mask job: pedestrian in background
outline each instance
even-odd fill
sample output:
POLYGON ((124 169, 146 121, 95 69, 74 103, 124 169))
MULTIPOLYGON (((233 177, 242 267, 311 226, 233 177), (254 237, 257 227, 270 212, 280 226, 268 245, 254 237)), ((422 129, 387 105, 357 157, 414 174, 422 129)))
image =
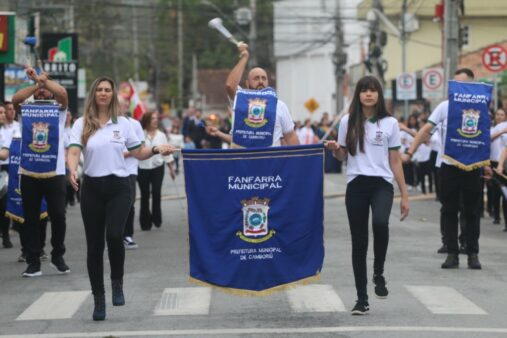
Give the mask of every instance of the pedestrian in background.
POLYGON ((375 293, 378 298, 385 298, 388 294, 384 273, 384 266, 389 239, 389 218, 393 202, 393 178, 397 182, 401 195, 401 220, 405 219, 409 211, 408 194, 404 179, 399 150, 400 146, 400 132, 397 120, 390 116, 386 108, 381 85, 377 79, 371 76, 366 76, 361 79, 356 86, 348 114, 341 119, 338 135, 338 142, 328 140, 325 144, 327 149, 333 150, 335 156, 341 160, 347 159, 347 173, 346 206, 352 240, 352 262, 358 300, 352 310, 352 315, 363 315, 369 311, 367 288, 367 256, 369 232, 368 227, 369 213, 371 207, 374 247, 373 282, 375 286, 375 293))
POLYGON ((93 83, 85 103, 83 116, 76 121, 72 129, 68 155, 68 164, 71 182, 77 191, 78 187, 76 171, 82 149, 84 156, 84 177, 82 182, 81 211, 85 230, 87 246, 87 265, 94 301, 93 320, 104 320, 106 315, 103 273, 103 254, 106 240, 111 271, 112 301, 114 306, 124 305, 123 283, 125 252, 123 237, 125 224, 132 202, 132 197, 128 171, 123 151, 125 147, 139 160, 144 160, 158 153, 168 154, 172 152, 172 147, 164 144, 150 148, 144 147, 134 132, 128 120, 120 115, 120 106, 118 101, 117 88, 113 80, 107 77, 99 77, 93 83))
MULTIPOLYGON (((158 153, 157 155, 143 161, 139 162, 138 178, 137 178, 141 194, 140 213, 139 218, 141 229, 145 231, 151 230, 152 226, 160 228, 162 223, 161 200, 161 193, 163 180, 165 172, 165 165, 167 164, 171 178, 174 180, 176 175, 173 166, 174 159, 172 155, 164 157, 158 153), (151 195, 152 204, 151 211, 149 206, 150 196, 151 195)), ((157 146, 168 143, 166 135, 158 129, 159 125, 158 116, 156 112, 146 112, 141 119, 141 125, 143 129, 145 138, 145 143, 148 148, 157 146)))

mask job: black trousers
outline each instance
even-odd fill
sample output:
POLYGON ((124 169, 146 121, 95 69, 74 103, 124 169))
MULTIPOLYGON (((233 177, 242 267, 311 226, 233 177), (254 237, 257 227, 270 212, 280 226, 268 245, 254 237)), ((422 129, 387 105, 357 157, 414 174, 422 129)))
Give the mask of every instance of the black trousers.
POLYGON ((42 249, 41 244, 40 210, 43 197, 47 200, 48 214, 51 221, 51 239, 52 249, 51 254, 52 258, 64 256, 65 250, 64 242, 66 231, 65 200, 66 202, 66 184, 64 175, 60 175, 49 178, 35 178, 24 175, 20 176, 20 184, 25 221, 22 227, 25 237, 25 248, 27 256, 27 264, 40 262, 40 257, 42 249))
POLYGON ((403 167, 404 176, 406 181, 406 184, 410 186, 415 186, 416 184, 415 178, 414 175, 414 163, 410 162, 411 163, 403 163, 402 167, 403 167))
POLYGON ((424 162, 420 162, 417 167, 418 180, 420 184, 421 188, 423 194, 426 194, 425 178, 426 176, 428 177, 429 185, 429 192, 432 193, 433 191, 433 181, 431 163, 429 160, 424 162))
POLYGON ((82 183, 81 210, 86 236, 87 248, 87 267, 93 295, 104 294, 103 261, 103 256, 106 240, 107 242, 111 276, 111 280, 123 280, 124 271, 125 251, 123 241, 123 236, 125 224, 132 201, 132 197, 129 178, 111 175, 103 177, 91 177, 85 176, 82 183))
POLYGON ((139 169, 137 178, 141 194, 140 213, 139 217, 141 229, 144 230, 150 230, 153 224, 159 227, 162 223, 161 204, 161 192, 165 169, 165 165, 152 169, 139 169), (150 213, 149 205, 150 195, 152 199, 152 208, 150 213))
POLYGON ((482 194, 482 184, 480 174, 480 170, 465 171, 453 166, 442 163, 441 170, 441 200, 442 204, 441 213, 442 220, 448 252, 455 254, 459 254, 458 241, 458 214, 461 194, 463 199, 463 214, 466 225, 466 245, 468 254, 475 254, 479 252, 479 246, 478 242, 480 234, 480 209, 482 194))
POLYGON ((127 237, 127 236, 132 237, 134 233, 134 228, 133 223, 134 225, 135 207, 136 189, 136 185, 137 175, 131 175, 130 174, 129 179, 131 190, 132 205, 131 205, 126 223, 124 232, 124 236, 127 237))
POLYGON ((359 176, 347 184, 346 193, 346 206, 352 241, 352 262, 356 288, 358 300, 367 300, 367 259, 369 229, 368 224, 370 208, 372 212, 373 241, 374 251, 374 274, 379 275, 384 273, 384 266, 389 240, 389 218, 392 207, 394 194, 393 185, 386 181, 381 177, 359 176))
POLYGON ((433 177, 435 184, 435 190, 437 199, 440 200, 440 173, 439 175, 440 168, 436 166, 436 161, 438 153, 438 152, 432 150, 430 154, 430 165, 432 172, 433 177))

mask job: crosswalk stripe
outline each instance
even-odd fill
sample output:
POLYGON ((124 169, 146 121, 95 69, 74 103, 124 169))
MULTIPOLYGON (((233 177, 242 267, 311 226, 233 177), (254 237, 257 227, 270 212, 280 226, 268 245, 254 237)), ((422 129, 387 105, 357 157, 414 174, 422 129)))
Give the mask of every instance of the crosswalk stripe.
POLYGON ((41 320, 64 319, 71 318, 86 299, 90 293, 89 291, 67 291, 63 292, 46 292, 33 303, 20 315, 15 320, 41 320))
POLYGON ((345 312, 346 310, 342 301, 331 285, 307 285, 288 290, 286 293, 291 307, 294 312, 302 313, 303 312, 345 312))
POLYGON ((406 287, 410 293, 411 293, 433 313, 436 314, 458 314, 462 315, 466 314, 477 315, 485 315, 488 313, 469 300, 453 288, 441 286, 407 286, 406 287))
POLYGON ((154 315, 160 316, 173 315, 207 315, 209 312, 211 297, 211 288, 201 287, 192 287, 190 288, 165 288, 161 296, 160 301, 154 311, 154 315))

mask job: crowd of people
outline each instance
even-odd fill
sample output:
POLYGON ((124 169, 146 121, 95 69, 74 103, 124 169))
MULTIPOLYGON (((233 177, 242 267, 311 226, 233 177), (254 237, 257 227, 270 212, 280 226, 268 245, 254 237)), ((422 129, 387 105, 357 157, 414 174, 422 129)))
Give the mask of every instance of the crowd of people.
MULTIPOLYGON (((115 82, 107 77, 99 77, 91 85, 81 117, 74 119, 67 110, 68 101, 65 89, 42 72, 38 74, 29 66, 25 73, 34 83, 15 94, 13 101, 0 105, 0 169, 8 171, 10 146, 13 139, 25 137, 15 116, 22 118, 21 105, 33 96, 37 100, 54 100, 59 106, 57 145, 58 149, 54 173, 36 177, 20 170, 20 186, 25 222, 15 225, 20 231, 23 258, 27 264, 23 277, 36 277, 42 274, 40 261, 44 258, 45 226, 41 216, 41 202, 45 201, 51 224, 51 264, 59 273, 69 273, 70 269, 65 260, 66 207, 79 201, 86 237, 88 274, 94 299, 93 320, 104 320, 106 316, 103 255, 107 243, 111 273, 112 305, 124 306, 123 281, 126 249, 135 249, 138 245, 134 240, 136 186, 139 185, 141 197, 139 220, 141 230, 145 231, 162 226, 161 191, 166 169, 173 181, 181 170, 179 149, 254 147, 261 143, 270 146, 324 143, 326 151, 326 171, 341 172, 341 162, 346 161, 347 188, 345 202, 352 241, 352 264, 357 294, 357 300, 351 314, 362 315, 369 311, 367 287, 367 260, 370 208, 372 212, 374 255, 372 278, 376 297, 387 298, 388 292, 384 269, 389 239, 389 219, 393 203, 395 180, 401 194, 400 211, 402 221, 409 215, 409 190, 420 190, 424 193, 436 191, 436 199, 442 203, 441 214, 442 247, 438 251, 449 254, 441 267, 447 269, 459 267, 459 252, 467 253, 469 269, 482 269, 479 260, 480 205, 484 199, 483 192, 486 184, 488 200, 487 210, 494 218, 494 223, 499 225, 502 213, 507 232, 507 202, 499 184, 488 169, 462 170, 442 157, 445 142, 448 102, 443 102, 430 114, 413 114, 405 121, 398 121, 387 111, 381 84, 372 76, 363 77, 357 84, 348 113, 337 124, 326 112, 318 123, 307 119, 304 123, 294 122, 285 103, 278 99, 269 85, 267 74, 262 68, 254 68, 247 72, 243 89, 240 85, 249 58, 248 45, 240 42, 238 49, 240 58, 228 77, 225 88, 232 108, 223 116, 213 114, 204 118, 200 110, 193 108, 186 110, 181 119, 161 120, 158 112, 146 112, 140 122, 127 116, 119 101, 115 82), (269 96, 265 119, 270 122, 265 129, 266 138, 246 143, 235 131, 249 129, 250 122, 259 123, 243 103, 259 93, 269 96), (462 215, 463 241, 458 245, 458 213, 462 215)), ((505 111, 499 109, 495 113, 491 135, 491 159, 500 172, 507 155, 507 124, 505 111)), ((9 233, 11 221, 5 217, 5 196, 0 201, 0 218, 3 248, 13 248, 9 233)), ((456 71, 455 80, 473 82, 473 73, 466 68, 456 71)))

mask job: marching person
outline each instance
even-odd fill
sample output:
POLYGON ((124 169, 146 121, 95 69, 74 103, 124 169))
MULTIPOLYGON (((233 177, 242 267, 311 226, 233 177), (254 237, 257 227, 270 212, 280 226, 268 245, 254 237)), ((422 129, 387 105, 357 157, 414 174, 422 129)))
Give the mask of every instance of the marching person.
MULTIPOLYGON (((5 216, 5 212, 7 200, 7 192, 4 195, 0 197, 0 230, 2 234, 2 241, 3 247, 7 249, 14 247, 10 239, 10 219, 5 216)), ((0 103, 0 149, 4 148, 8 149, 13 135, 12 130, 6 127, 6 110, 4 106, 0 103)), ((7 187, 7 181, 9 162, 8 158, 0 161, 0 170, 6 173, 6 178, 4 182, 7 187)), ((4 191, 7 191, 6 187, 4 191)))
MULTIPOLYGON (((150 158, 139 162, 139 168, 137 178, 141 194, 140 213, 139 218, 141 229, 145 231, 151 230, 152 226, 160 228, 162 223, 161 200, 161 192, 165 168, 166 163, 171 177, 173 181, 176 175, 173 166, 174 159, 172 155, 162 157, 158 154, 150 158), (152 199, 152 204, 151 213, 149 207, 150 195, 152 199)), ((168 143, 166 135, 158 129, 159 123, 157 112, 147 112, 142 116, 141 121, 145 143, 148 148, 168 143)))
POLYGON ((393 179, 395 179, 401 193, 401 221, 406 218, 409 212, 408 192, 404 179, 399 151, 400 145, 400 132, 397 120, 390 116, 386 108, 381 85, 377 79, 371 76, 367 76, 358 81, 349 110, 349 114, 343 117, 339 125, 338 141, 326 141, 325 146, 340 160, 347 158, 347 173, 346 206, 352 240, 352 262, 358 300, 351 312, 355 315, 363 315, 369 311, 367 288, 367 274, 368 226, 369 212, 371 207, 374 245, 374 261, 373 282, 375 286, 375 293, 378 298, 385 298, 388 294, 384 273, 384 266, 389 238, 389 218, 393 202, 393 179))
MULTIPOLYGON (((495 125, 491 130, 491 151, 490 156, 492 168, 496 168, 504 146, 504 141, 506 137, 507 127, 506 114, 503 109, 498 109, 495 113, 494 121, 495 125)), ((503 215, 505 224, 507 225, 507 202, 502 193, 500 184, 495 180, 491 180, 487 182, 488 192, 488 210, 494 218, 493 224, 500 224, 500 206, 502 203, 503 215)))
MULTIPOLYGON (((34 81, 34 85, 26 87, 18 91, 12 98, 13 106, 17 112, 21 112, 20 104, 32 96, 37 100, 55 100, 60 106, 58 125, 53 127, 58 128, 56 144, 58 148, 57 154, 55 175, 44 177, 34 177, 26 173, 21 173, 20 184, 25 220, 20 229, 25 233, 26 254, 27 253, 26 261, 28 265, 22 277, 33 277, 42 275, 40 259, 42 252, 41 244, 40 209, 42 198, 46 199, 49 217, 51 221, 51 231, 52 235, 51 242, 53 249, 51 253, 51 261, 50 265, 62 274, 69 273, 70 269, 63 258, 66 250, 64 243, 66 231, 65 202, 66 204, 65 181, 64 127, 67 114, 68 99, 66 89, 54 81, 50 80, 47 73, 41 72, 38 76, 32 67, 27 66, 25 71, 27 76, 34 81)), ((31 138, 21 142, 33 142, 31 138)))
POLYGON ((81 211, 85 230, 87 246, 87 265, 94 301, 93 320, 104 320, 106 315, 103 273, 103 253, 106 240, 111 270, 112 302, 114 306, 124 305, 123 282, 125 251, 123 236, 125 224, 132 202, 131 188, 123 151, 125 146, 136 159, 143 160, 159 153, 166 155, 172 152, 173 148, 167 145, 161 145, 150 148, 144 147, 134 132, 128 120, 121 116, 117 93, 117 88, 112 78, 100 77, 93 82, 84 107, 84 115, 75 122, 72 131, 68 154, 68 164, 71 182, 76 191, 78 187, 76 170, 82 150, 84 155, 84 177, 82 182, 81 211))
POLYGON ((233 124, 231 132, 234 136, 235 130, 241 131, 248 129, 249 123, 255 124, 258 132, 261 128, 264 135, 269 135, 262 139, 258 137, 252 140, 248 140, 248 144, 239 145, 235 143, 232 136, 221 131, 215 127, 206 127, 206 131, 211 135, 220 137, 225 142, 231 143, 235 146, 249 147, 254 146, 280 146, 283 139, 285 145, 299 145, 299 140, 297 134, 294 129, 294 123, 286 104, 277 98, 273 89, 269 88, 269 83, 267 74, 265 70, 257 67, 250 70, 245 81, 246 90, 241 89, 239 86, 241 79, 249 59, 248 45, 240 41, 238 46, 239 54, 239 60, 228 76, 226 83, 226 89, 229 100, 233 101, 233 124), (266 106, 254 112, 248 104, 241 104, 249 98, 254 100, 258 99, 267 100, 266 106), (264 110, 265 117, 261 118, 260 114, 256 115, 260 110, 264 110), (248 123, 242 122, 247 115, 248 123))
MULTIPOLYGON (((460 207, 460 195, 463 200, 463 212, 466 225, 466 252, 468 256, 468 268, 473 269, 481 269, 482 267, 478 258, 480 226, 480 206, 482 195, 481 170, 477 169, 466 171, 462 169, 449 160, 443 157, 446 142, 449 108, 449 99, 439 104, 431 114, 427 122, 419 131, 410 147, 402 157, 404 162, 408 162, 421 143, 427 139, 435 126, 440 126, 441 146, 436 165, 440 167, 440 197, 442 205, 441 212, 441 226, 448 253, 446 260, 441 265, 441 269, 451 269, 459 267, 458 224, 458 214, 460 207)), ((456 71, 454 77, 455 81, 470 82, 474 81, 474 73, 469 68, 461 68, 456 71)))

